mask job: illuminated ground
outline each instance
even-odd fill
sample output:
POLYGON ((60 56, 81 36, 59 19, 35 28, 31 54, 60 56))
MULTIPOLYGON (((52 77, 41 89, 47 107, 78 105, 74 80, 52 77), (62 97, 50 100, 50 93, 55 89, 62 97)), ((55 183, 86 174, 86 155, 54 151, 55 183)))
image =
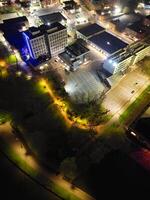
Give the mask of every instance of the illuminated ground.
POLYGON ((99 78, 95 72, 95 74, 87 71, 82 70, 78 70, 78 71, 71 73, 70 74, 67 79, 67 81, 65 87, 66 92, 68 93, 75 102, 83 103, 87 103, 89 101, 96 99, 98 99, 104 90, 105 88, 102 83, 101 83, 99 78))
POLYGON ((110 110, 110 113, 114 115, 114 114, 118 113, 118 116, 122 111, 122 107, 124 107, 126 103, 130 103, 130 101, 133 101, 134 97, 136 100, 136 97, 140 94, 141 90, 149 84, 148 77, 143 74, 142 74, 140 70, 135 70, 125 75, 125 76, 115 87, 108 92, 105 99, 104 98, 104 103, 103 103, 106 108, 110 110))

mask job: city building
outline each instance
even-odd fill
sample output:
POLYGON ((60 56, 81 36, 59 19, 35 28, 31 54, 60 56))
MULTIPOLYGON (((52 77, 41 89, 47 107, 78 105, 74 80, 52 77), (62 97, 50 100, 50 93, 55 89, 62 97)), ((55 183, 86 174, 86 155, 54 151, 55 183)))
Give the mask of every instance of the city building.
POLYGON ((99 25, 95 23, 92 24, 90 24, 82 28, 77 30, 77 34, 78 38, 81 38, 86 41, 91 37, 94 35, 98 34, 104 31, 106 29, 104 28, 99 25))
POLYGON ((150 28, 150 15, 146 16, 144 20, 144 24, 145 26, 149 26, 150 28))
POLYGON ((39 27, 38 28, 34 27, 29 28, 28 30, 23 32, 23 35, 25 39, 30 57, 34 59, 36 59, 43 56, 53 57, 59 55, 57 54, 62 53, 67 45, 67 31, 66 27, 65 27, 59 23, 54 23, 49 26, 43 25, 42 25, 39 27))
POLYGON ((87 56, 89 52, 89 49, 82 45, 81 42, 76 41, 76 42, 69 46, 65 48, 65 52, 64 52, 60 54, 59 53, 59 57, 65 64, 67 69, 73 71, 74 71, 82 64, 87 60, 87 56))
POLYGON ((118 51, 109 57, 104 61, 103 68, 105 70, 108 72, 109 72, 110 76, 113 74, 120 73, 124 73, 128 68, 130 66, 135 64, 141 60, 146 56, 150 56, 150 44, 149 39, 145 39, 145 40, 133 43, 134 44, 129 45, 125 48, 118 51))
POLYGON ((46 25, 52 25, 50 24, 58 22, 61 23, 62 25, 66 25, 67 21, 67 19, 59 12, 55 12, 53 13, 52 13, 44 15, 39 16, 40 20, 46 25))
POLYGON ((127 37, 129 37, 135 40, 135 41, 141 39, 143 39, 146 35, 148 33, 148 29, 147 26, 145 26, 144 27, 143 22, 136 22, 126 28, 125 30, 125 34, 129 36, 127 37))
POLYGON ((48 50, 45 38, 45 34, 39 29, 41 28, 32 27, 31 26, 28 30, 23 32, 23 36, 24 36, 28 51, 29 54, 32 59, 36 59, 42 56, 47 55, 48 55, 48 50))
POLYGON ((79 8, 79 7, 75 1, 73 0, 67 0, 69 1, 64 1, 63 4, 63 9, 66 10, 75 10, 79 8))
POLYGON ((89 39, 89 43, 99 51, 103 53, 106 57, 107 56, 111 55, 121 49, 125 48, 127 45, 128 44, 124 42, 115 36, 105 31, 103 32, 102 32, 93 36, 89 39))
POLYGON ((67 45, 67 31, 66 27, 59 23, 55 23, 51 24, 51 26, 47 26, 46 32, 46 36, 48 47, 49 52, 51 57, 57 56, 58 54, 62 53, 67 45))
POLYGON ((29 27, 29 23, 27 17, 25 16, 20 16, 22 17, 17 17, 3 20, 3 25, 4 29, 7 28, 5 29, 12 31, 10 30, 14 31, 12 30, 18 30, 20 31, 28 28, 29 27))

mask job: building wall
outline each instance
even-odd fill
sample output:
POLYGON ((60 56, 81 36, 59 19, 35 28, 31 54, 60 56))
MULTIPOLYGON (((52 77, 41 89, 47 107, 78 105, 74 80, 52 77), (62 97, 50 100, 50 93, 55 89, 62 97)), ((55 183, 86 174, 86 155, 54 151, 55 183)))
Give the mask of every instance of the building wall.
POLYGON ((88 37, 85 37, 84 35, 77 31, 77 38, 80 38, 87 42, 88 42, 88 37))
POLYGON ((63 30, 55 32, 51 34, 49 34, 47 35, 48 39, 49 50, 52 57, 55 56, 56 56, 60 53, 62 53, 67 45, 67 29, 63 29, 63 30))
POLYGON ((29 40, 30 46, 32 50, 33 54, 34 55, 31 55, 33 59, 37 59, 39 57, 43 55, 47 55, 48 52, 45 40, 45 36, 43 34, 42 36, 29 40))
POLYGON ((110 63, 109 59, 105 60, 104 65, 103 63, 103 68, 109 72, 113 74, 123 71, 122 72, 124 71, 130 66, 135 64, 141 60, 146 56, 149 56, 150 54, 150 46, 148 46, 143 49, 139 51, 135 54, 131 55, 123 60, 119 62, 116 60, 114 58, 112 63, 110 63), (117 64, 114 66, 113 67, 113 62, 117 64))
POLYGON ((136 57, 133 63, 133 65, 141 60, 145 57, 150 55, 150 46, 149 46, 145 48, 140 51, 136 54, 136 57))

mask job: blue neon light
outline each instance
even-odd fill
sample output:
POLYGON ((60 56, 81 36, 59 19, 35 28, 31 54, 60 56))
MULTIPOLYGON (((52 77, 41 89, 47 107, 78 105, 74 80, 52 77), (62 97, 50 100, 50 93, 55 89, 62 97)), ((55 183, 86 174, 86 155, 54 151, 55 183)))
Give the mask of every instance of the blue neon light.
POLYGON ((29 44, 29 38, 24 32, 23 34, 25 38, 28 49, 30 54, 33 59, 34 57, 34 56, 31 48, 29 44))

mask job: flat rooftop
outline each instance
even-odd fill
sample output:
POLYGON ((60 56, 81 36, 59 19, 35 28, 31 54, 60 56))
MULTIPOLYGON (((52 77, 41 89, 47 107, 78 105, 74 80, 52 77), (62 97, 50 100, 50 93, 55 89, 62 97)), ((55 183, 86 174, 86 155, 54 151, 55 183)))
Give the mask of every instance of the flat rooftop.
POLYGON ((51 25, 51 23, 60 22, 63 20, 67 21, 66 20, 66 18, 59 12, 54 12, 56 13, 52 13, 40 16, 39 17, 44 24, 46 24, 50 23, 51 25))
POLYGON ((140 34, 143 34, 147 32, 142 23, 136 22, 131 25, 126 28, 130 28, 128 29, 132 30, 140 34))
POLYGON ((96 35, 95 35, 89 39, 89 41, 95 44, 98 48, 102 49, 106 52, 110 54, 111 54, 121 49, 126 47, 128 44, 124 42, 118 38, 111 34, 105 31, 101 33, 100 33, 96 35))
POLYGON ((84 46, 81 44, 76 42, 76 43, 73 44, 67 47, 66 46, 66 50, 70 52, 73 56, 77 57, 86 53, 89 52, 89 49, 84 46))
POLYGON ((150 20, 150 15, 147 15, 145 18, 149 20, 150 20))
POLYGON ((23 32, 31 39, 35 38, 42 35, 47 32, 48 34, 52 34, 53 33, 67 28, 65 27, 59 23, 56 22, 56 23, 51 24, 50 26, 46 25, 41 25, 41 26, 37 28, 38 27, 31 27, 26 31, 23 32))
POLYGON ((79 58, 78 57, 88 53, 89 51, 90 50, 81 44, 77 42, 75 42, 75 43, 67 47, 66 46, 65 52, 64 52, 60 54, 59 53, 60 58, 66 62, 66 63, 70 65, 75 61, 79 58))
POLYGON ((105 28, 104 28, 99 25, 95 23, 88 25, 87 26, 80 29, 77 31, 79 32, 85 36, 85 37, 89 37, 96 34, 105 30, 105 28))
POLYGON ((31 39, 38 37, 44 34, 41 32, 39 28, 35 27, 30 27, 29 29, 23 32, 23 33, 29 37, 31 39))
POLYGON ((3 20, 3 22, 7 24, 10 24, 13 25, 11 24, 26 22, 24 21, 28 22, 28 20, 26 16, 20 16, 22 17, 17 17, 3 20))

